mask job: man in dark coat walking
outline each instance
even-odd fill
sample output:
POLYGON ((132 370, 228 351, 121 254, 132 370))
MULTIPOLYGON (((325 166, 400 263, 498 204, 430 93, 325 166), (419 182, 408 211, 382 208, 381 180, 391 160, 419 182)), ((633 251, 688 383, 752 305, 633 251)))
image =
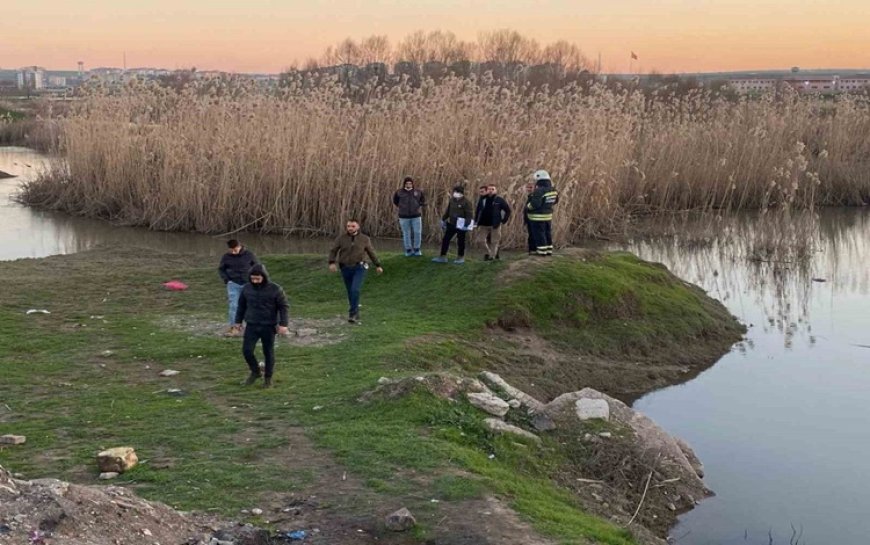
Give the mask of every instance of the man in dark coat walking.
POLYGON ((235 322, 240 327, 243 320, 246 324, 243 343, 243 355, 250 370, 250 375, 244 384, 251 385, 257 381, 261 375, 259 364, 254 352, 257 342, 261 342, 265 361, 264 388, 271 387, 275 363, 274 350, 276 333, 286 335, 288 331, 289 303, 282 287, 276 283, 270 281, 265 266, 260 263, 251 268, 249 275, 249 282, 244 285, 239 299, 235 322))

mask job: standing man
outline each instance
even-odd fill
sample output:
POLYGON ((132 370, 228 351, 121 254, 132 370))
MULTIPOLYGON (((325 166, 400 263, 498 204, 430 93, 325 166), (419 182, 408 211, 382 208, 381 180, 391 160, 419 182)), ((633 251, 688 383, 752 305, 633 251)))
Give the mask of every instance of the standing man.
POLYGON ((538 170, 533 175, 535 182, 535 190, 529 195, 526 207, 527 215, 529 222, 529 230, 536 248, 535 253, 539 256, 552 256, 553 249, 551 223, 553 216, 553 208, 558 202, 558 193, 553 186, 548 172, 544 170, 538 170))
POLYGON ((367 255, 376 267, 377 274, 382 274, 383 270, 371 242, 370 238, 360 232, 360 223, 355 219, 349 219, 346 224, 346 231, 338 237, 329 253, 329 271, 336 272, 339 268, 346 287, 349 304, 348 323, 359 323, 359 305, 362 285, 369 265, 366 261, 367 255))
POLYGON ((454 187, 447 207, 442 217, 441 224, 444 234, 442 242, 440 255, 431 261, 438 263, 448 263, 447 254, 452 240, 456 235, 458 243, 458 254, 453 264, 461 264, 465 262, 464 258, 466 238, 466 233, 473 228, 473 219, 472 204, 464 195, 464 187, 460 183, 454 187))
POLYGON ((487 252, 484 257, 485 262, 495 259, 500 259, 499 251, 501 235, 500 226, 507 223, 511 217, 512 211, 506 200, 497 195, 497 188, 495 184, 489 184, 481 187, 482 192, 477 204, 475 222, 480 228, 483 235, 487 252))
POLYGON ((237 305, 243 286, 248 280, 249 273, 252 267, 258 263, 257 257, 236 239, 232 239, 227 242, 228 250, 221 258, 218 270, 221 278, 226 285, 228 305, 228 329, 225 336, 240 336, 241 328, 235 325, 237 305))
POLYGON ((286 335, 288 331, 289 305, 283 289, 280 285, 269 281, 265 265, 257 264, 250 269, 249 282, 244 285, 239 299, 235 322, 240 329, 243 319, 246 323, 243 344, 243 355, 250 370, 250 374, 244 385, 253 385, 261 375, 258 361, 254 352, 257 342, 261 341, 265 362, 265 377, 263 387, 270 388, 275 364, 274 351, 276 333, 286 335))
POLYGON ((393 203, 398 209, 399 222, 403 237, 405 256, 422 256, 421 250, 422 236, 422 208, 426 205, 425 194, 420 190, 415 188, 415 181, 409 176, 404 178, 403 187, 393 195, 393 203))

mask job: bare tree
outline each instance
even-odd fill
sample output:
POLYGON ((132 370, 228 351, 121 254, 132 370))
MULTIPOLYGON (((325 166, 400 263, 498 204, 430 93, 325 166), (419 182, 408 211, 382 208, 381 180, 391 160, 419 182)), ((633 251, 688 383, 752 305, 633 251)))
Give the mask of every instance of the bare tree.
POLYGON ((378 62, 386 63, 390 62, 393 56, 392 49, 387 36, 383 35, 373 35, 363 39, 359 44, 360 61, 364 64, 378 62))
POLYGON ((579 72, 583 70, 589 70, 592 66, 577 45, 563 40, 554 43, 546 45, 541 52, 539 62, 546 63, 551 63, 559 66, 567 72, 579 72))
POLYGON ((351 64, 355 65, 360 64, 362 57, 360 46, 352 38, 347 38, 335 46, 330 46, 326 51, 324 55, 324 63, 328 65, 351 64))
POLYGON ((537 41, 523 36, 519 32, 507 29, 497 30, 497 31, 481 33, 478 39, 480 57, 484 61, 493 61, 505 63, 536 63, 540 55, 540 46, 537 41))

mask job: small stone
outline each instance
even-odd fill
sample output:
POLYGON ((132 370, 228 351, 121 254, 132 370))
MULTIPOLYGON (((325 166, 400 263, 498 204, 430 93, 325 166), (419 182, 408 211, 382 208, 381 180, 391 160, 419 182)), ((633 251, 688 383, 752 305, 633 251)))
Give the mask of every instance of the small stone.
POLYGON ((309 328, 301 328, 296 331, 296 337, 308 337, 316 335, 319 331, 317 329, 309 328))
POLYGON ((676 506, 672 503, 669 503, 667 506, 667 508, 671 511, 675 511, 677 510, 676 506))
POLYGON ((393 382, 390 378, 386 377, 380 377, 377 382, 380 385, 385 385, 390 384, 393 382))
POLYGON ((158 376, 165 377, 171 377, 180 374, 180 372, 176 370, 171 369, 167 369, 165 370, 160 372, 158 376))
POLYGON ((410 511, 406 508, 402 508, 386 517, 385 524, 387 529, 394 532, 403 532, 411 529, 416 526, 416 520, 410 511))
POLYGON ((7 435, 0 436, 0 444, 9 445, 18 445, 26 443, 26 436, 11 435, 7 434, 7 435))
POLYGON ((509 411, 510 405, 506 402, 493 394, 486 392, 481 393, 468 393, 467 398, 472 405, 492 415, 502 417, 509 411))
POLYGON ((323 409, 323 406, 317 405, 313 407, 312 406, 312 411, 319 411, 323 409))
POLYGON ((575 406, 577 417, 582 421, 593 419, 598 419, 609 420, 610 414, 609 406, 607 401, 603 399, 587 398, 581 398, 575 402, 575 406))
POLYGON ((115 478, 119 476, 119 472, 102 472, 99 476, 100 481, 101 480, 110 480, 115 478))
POLYGON ((110 357, 114 355, 114 351, 110 350, 105 350, 101 352, 101 356, 104 357, 110 357))
POLYGON ((610 438, 612 437, 612 433, 610 432, 600 432, 598 435, 599 437, 604 438, 610 438))
POLYGON ((263 514, 263 510, 258 508, 253 508, 255 509, 251 509, 251 514, 255 516, 259 516, 263 514))
POLYGON ((138 462, 138 458, 133 447, 117 447, 102 451, 97 456, 97 462, 101 472, 113 472, 122 473, 134 467, 138 462))
POLYGON ((540 432, 549 431, 555 429, 556 425, 550 416, 544 413, 538 413, 533 416, 531 423, 535 430, 540 432))
POLYGON ((146 528, 142 530, 142 534, 146 536, 152 536, 152 532, 148 529, 146 528))
POLYGON ((514 398, 508 401, 508 405, 512 408, 514 409, 518 409, 522 406, 522 402, 519 400, 514 398))
POLYGON ((539 444, 541 443, 541 439, 536 435, 521 428, 517 427, 495 418, 488 418, 484 420, 484 426, 497 433, 506 433, 515 435, 527 439, 529 439, 539 444))

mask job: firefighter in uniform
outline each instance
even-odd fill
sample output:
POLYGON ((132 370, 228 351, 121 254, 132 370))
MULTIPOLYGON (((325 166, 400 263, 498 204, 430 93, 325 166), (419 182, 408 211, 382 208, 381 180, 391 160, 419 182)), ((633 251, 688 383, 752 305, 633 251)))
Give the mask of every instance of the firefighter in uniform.
POLYGON ((554 205, 558 203, 558 193, 553 186, 549 173, 544 170, 539 170, 534 173, 535 188, 528 197, 526 207, 527 227, 537 255, 542 256, 551 256, 553 252, 551 226, 554 205))

